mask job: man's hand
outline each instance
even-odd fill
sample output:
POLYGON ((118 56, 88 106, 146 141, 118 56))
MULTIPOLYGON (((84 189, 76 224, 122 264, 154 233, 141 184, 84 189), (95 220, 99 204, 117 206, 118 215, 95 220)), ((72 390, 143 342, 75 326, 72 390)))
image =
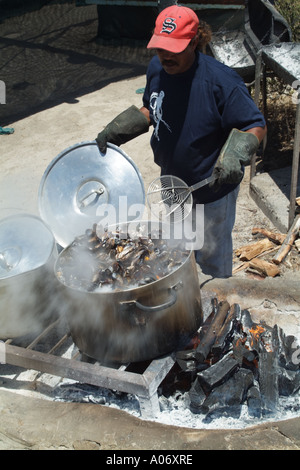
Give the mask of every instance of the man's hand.
POLYGON ((221 151, 212 173, 216 180, 209 185, 214 191, 218 191, 223 184, 239 184, 243 177, 243 166, 249 164, 253 155, 256 153, 260 143, 258 137, 253 133, 240 131, 237 129, 233 129, 230 134, 221 151))
POLYGON ((149 127, 149 123, 146 117, 137 107, 133 105, 124 111, 115 118, 105 127, 103 131, 98 134, 96 141, 102 153, 106 153, 107 147, 107 142, 109 142, 119 146, 136 137, 148 131, 149 127))

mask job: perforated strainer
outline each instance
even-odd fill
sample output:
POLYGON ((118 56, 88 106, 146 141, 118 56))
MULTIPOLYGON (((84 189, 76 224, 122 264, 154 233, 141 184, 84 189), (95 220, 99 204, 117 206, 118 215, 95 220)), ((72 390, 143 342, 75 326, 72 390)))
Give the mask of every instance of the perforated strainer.
POLYGON ((179 222, 188 216, 192 209, 193 199, 191 193, 215 180, 215 177, 211 176, 194 185, 189 187, 184 181, 177 177, 170 175, 166 175, 156 178, 149 186, 147 196, 147 201, 151 211, 158 219, 168 219, 174 223, 179 222))

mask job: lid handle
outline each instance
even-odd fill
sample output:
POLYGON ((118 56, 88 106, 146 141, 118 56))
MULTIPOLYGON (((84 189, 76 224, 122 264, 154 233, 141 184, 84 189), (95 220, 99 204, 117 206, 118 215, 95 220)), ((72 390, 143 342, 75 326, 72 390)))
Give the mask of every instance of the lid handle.
POLYGON ((96 202, 96 199, 98 199, 98 197, 104 193, 104 191, 101 187, 100 189, 95 189, 91 191, 84 197, 79 201, 80 207, 81 209, 91 204, 96 202), (95 194, 95 196, 92 200, 90 197, 95 194))

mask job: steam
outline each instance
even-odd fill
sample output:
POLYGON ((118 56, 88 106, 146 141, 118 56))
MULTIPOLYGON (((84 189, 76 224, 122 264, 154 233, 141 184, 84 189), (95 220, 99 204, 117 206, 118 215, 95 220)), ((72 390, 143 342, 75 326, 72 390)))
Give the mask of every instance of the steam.
MULTIPOLYGON (((90 253, 86 247, 87 238, 83 236, 78 238, 60 254, 55 270, 62 288, 67 321, 70 327, 72 337, 79 350, 103 363, 112 362, 132 362, 150 359, 175 350, 177 346, 185 344, 200 326, 201 320, 200 290, 196 267, 191 261, 184 273, 178 269, 188 260, 189 252, 184 251, 179 265, 175 266, 167 275, 146 285, 131 284, 115 289, 104 286, 90 292, 86 287, 94 269, 94 253, 90 253)), ((133 240, 149 233, 149 225, 146 221, 118 226, 121 233, 130 233, 133 240)), ((178 247, 178 240, 168 239, 158 235, 157 228, 163 228, 156 223, 151 225, 153 237, 162 238, 170 250, 169 244, 178 247)), ((98 228, 96 236, 100 237, 104 233, 98 228)))
MULTIPOLYGON (((74 342, 81 352, 105 363, 113 361, 122 362, 155 357, 165 352, 174 350, 181 331, 185 332, 185 339, 196 331, 200 324, 195 318, 195 294, 193 281, 183 289, 178 276, 158 288, 149 285, 138 287, 138 295, 135 291, 136 286, 132 286, 126 291, 112 291, 103 287, 97 292, 89 292, 78 289, 78 282, 89 278, 94 268, 90 257, 86 258, 81 254, 73 259, 71 267, 74 285, 69 287, 64 269, 59 273, 61 257, 55 249, 45 264, 34 269, 14 275, 10 272, 10 277, 0 279, 0 339, 17 338, 36 336, 55 320, 59 320, 62 326, 67 324, 74 342), (154 312, 147 307, 159 307, 166 304, 166 308, 159 308, 154 312), (136 300, 145 306, 144 310, 136 305, 136 300), (176 308, 171 310, 174 302, 176 308)), ((131 236, 139 227, 135 224, 130 224, 131 236)), ((159 225, 152 225, 153 235, 159 225)), ((79 236, 74 242, 74 246, 81 241, 79 236)))
POLYGON ((57 319, 62 313, 62 309, 63 305, 59 297, 56 284, 53 273, 53 263, 46 265, 29 272, 5 279, 0 279, 0 339, 5 339, 18 337, 26 335, 37 335, 53 321, 57 319))
POLYGON ((53 319, 58 317, 59 311, 57 300, 57 287, 53 269, 54 261, 57 254, 55 248, 54 240, 50 231, 39 218, 15 209, 1 210, 1 216, 6 215, 0 222, 0 252, 1 256, 0 265, 0 339, 13 338, 26 335, 35 335, 47 326, 53 319))
POLYGON ((182 286, 178 276, 174 276, 172 285, 162 280, 163 285, 155 288, 152 284, 134 289, 116 292, 83 292, 76 289, 66 288, 64 292, 66 305, 68 306, 66 315, 73 339, 78 348, 87 355, 104 363, 116 362, 121 363, 141 361, 153 358, 174 351, 178 346, 183 347, 200 326, 200 290, 195 276, 193 284, 190 274, 185 272, 187 276, 186 282, 182 286), (159 307, 166 303, 170 303, 170 307, 157 309, 157 311, 147 311, 148 307, 159 307), (139 298, 139 303, 146 307, 145 311, 136 302, 139 298), (171 302, 174 297, 175 302, 171 307, 171 302), (199 303, 195 303, 195 296, 199 303))

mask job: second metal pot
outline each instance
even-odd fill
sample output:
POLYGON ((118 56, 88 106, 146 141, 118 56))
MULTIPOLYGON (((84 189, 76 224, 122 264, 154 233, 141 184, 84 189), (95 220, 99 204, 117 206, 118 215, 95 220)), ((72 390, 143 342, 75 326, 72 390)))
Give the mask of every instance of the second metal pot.
POLYGON ((56 316, 57 285, 53 270, 57 254, 54 239, 51 232, 41 219, 32 215, 24 213, 14 213, 0 220, 0 335, 1 339, 13 338, 29 334, 36 334, 49 324, 56 316))

